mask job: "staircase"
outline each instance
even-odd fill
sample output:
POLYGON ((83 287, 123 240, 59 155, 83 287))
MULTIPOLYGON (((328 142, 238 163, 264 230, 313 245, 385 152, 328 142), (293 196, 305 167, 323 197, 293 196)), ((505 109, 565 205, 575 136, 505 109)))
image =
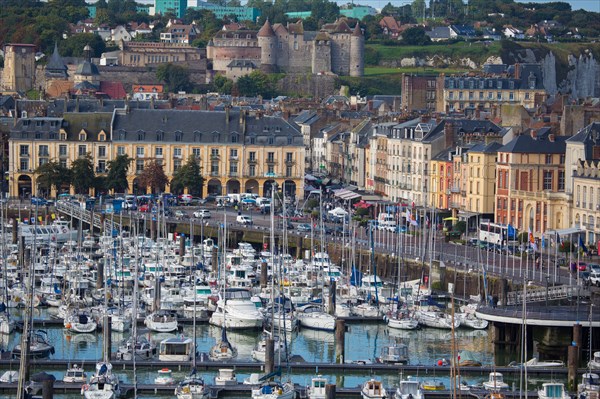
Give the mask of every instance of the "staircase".
MULTIPOLYGON (((589 297, 590 293, 588 288, 580 286, 566 285, 559 286, 555 286, 546 288, 528 288, 526 291, 525 301, 528 303, 535 302, 542 302, 546 300, 554 300, 565 299, 571 297, 589 297)), ((507 296, 507 305, 518 305, 523 303, 523 290, 518 290, 520 291, 510 292, 507 296)))
MULTIPOLYGON (((92 212, 82 208, 79 203, 64 201, 58 201, 56 204, 56 210, 63 214, 80 220, 92 226, 92 212)), ((105 232, 111 232, 114 230, 120 230, 121 228, 120 224, 110 220, 110 218, 105 218, 103 224, 101 215, 97 212, 93 212, 93 227, 105 232)))

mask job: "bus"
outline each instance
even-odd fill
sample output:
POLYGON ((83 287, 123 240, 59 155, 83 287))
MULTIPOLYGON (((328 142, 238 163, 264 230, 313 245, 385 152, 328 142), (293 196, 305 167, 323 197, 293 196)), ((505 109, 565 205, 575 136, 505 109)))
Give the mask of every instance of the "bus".
POLYGON ((507 245, 508 241, 516 241, 518 234, 517 230, 511 226, 510 227, 506 225, 489 222, 481 222, 479 228, 479 241, 484 243, 488 243, 500 245, 507 245))

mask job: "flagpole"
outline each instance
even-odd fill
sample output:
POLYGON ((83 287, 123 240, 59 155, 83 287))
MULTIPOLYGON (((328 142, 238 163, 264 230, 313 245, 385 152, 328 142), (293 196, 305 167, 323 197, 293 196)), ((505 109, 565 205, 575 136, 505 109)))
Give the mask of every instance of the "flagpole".
POLYGON ((558 253, 560 242, 560 236, 557 231, 556 235, 556 239, 555 256, 554 278, 554 284, 558 283, 557 282, 557 278, 558 260, 558 253))

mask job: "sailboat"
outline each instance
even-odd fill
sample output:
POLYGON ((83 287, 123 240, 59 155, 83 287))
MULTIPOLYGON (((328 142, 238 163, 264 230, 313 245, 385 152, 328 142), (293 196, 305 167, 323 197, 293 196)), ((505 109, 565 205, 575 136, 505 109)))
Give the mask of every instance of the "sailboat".
MULTIPOLYGON (((178 399, 204 399, 207 395, 204 381, 201 377, 197 375, 196 368, 196 360, 197 356, 196 351, 196 310, 197 306, 193 306, 193 347, 192 368, 191 372, 183 381, 179 383, 174 392, 177 398, 178 399)), ((193 234, 191 233, 192 263, 194 265, 193 238, 193 234)), ((197 291, 195 287, 193 287, 194 293, 193 295, 194 305, 196 305, 197 291)), ((190 220, 190 233, 193 232, 193 227, 190 220)))
MULTIPOLYGON (((209 358, 214 361, 228 360, 237 356, 237 349, 231 345, 227 338, 226 326, 226 314, 225 310, 227 303, 226 287, 227 283, 226 275, 225 271, 221 269, 220 272, 223 277, 223 301, 222 305, 223 309, 222 317, 221 338, 209 351, 209 358)), ((223 251, 223 254, 219 263, 219 267, 222 268, 224 258, 224 253, 226 246, 226 231, 227 219, 225 214, 224 218, 222 243, 221 247, 223 251)), ((213 313, 213 319, 215 316, 213 313)))
POLYGON ((91 378, 90 383, 82 385, 82 393, 85 399, 115 399, 121 397, 121 391, 118 376, 112 373, 112 364, 109 362, 99 362, 96 366, 96 372, 91 378))
POLYGON ((0 208, 1 238, 1 261, 4 267, 2 272, 3 284, 3 291, 4 295, 2 304, 0 304, 0 334, 9 334, 13 332, 15 327, 15 321, 11 319, 8 310, 8 280, 6 262, 7 262, 7 258, 5 250, 5 246, 4 215, 4 205, 0 203, 0 208))
MULTIPOLYGON (((403 307, 400 300, 401 296, 400 281, 402 277, 401 273, 403 262, 402 256, 398 256, 398 277, 397 275, 398 288, 396 306, 396 310, 383 317, 389 327, 394 329, 411 330, 418 328, 419 324, 417 320, 411 315, 407 308, 403 307)), ((400 236, 399 234, 398 243, 401 244, 400 236)), ((397 248, 401 248, 399 244, 397 248)))

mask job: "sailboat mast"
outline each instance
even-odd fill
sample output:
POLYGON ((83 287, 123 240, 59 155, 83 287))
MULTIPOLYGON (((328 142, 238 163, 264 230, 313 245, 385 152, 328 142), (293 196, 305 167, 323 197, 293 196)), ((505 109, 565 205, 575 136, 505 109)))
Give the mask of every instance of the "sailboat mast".
POLYGON ((274 299, 275 283, 275 246, 274 223, 275 195, 276 183, 271 184, 271 196, 270 219, 270 239, 271 261, 272 272, 271 285, 271 338, 274 338, 274 326, 275 320, 274 313, 275 303, 274 299))
POLYGON ((132 337, 133 345, 132 350, 133 368, 134 378, 133 376, 134 390, 134 397, 137 397, 137 382, 136 357, 137 335, 137 322, 138 300, 138 285, 139 281, 138 272, 138 265, 140 257, 139 248, 139 242, 137 239, 137 223, 135 226, 135 233, 134 237, 136 237, 134 242, 135 248, 135 252, 136 256, 134 262, 134 270, 133 299, 132 320, 132 337))
POLYGON ((196 330, 196 318, 197 296, 196 280, 195 265, 194 252, 193 227, 192 218, 190 218, 190 228, 189 232, 190 240, 191 262, 192 287, 194 294, 193 323, 193 348, 192 365, 194 371, 196 367, 196 330))

